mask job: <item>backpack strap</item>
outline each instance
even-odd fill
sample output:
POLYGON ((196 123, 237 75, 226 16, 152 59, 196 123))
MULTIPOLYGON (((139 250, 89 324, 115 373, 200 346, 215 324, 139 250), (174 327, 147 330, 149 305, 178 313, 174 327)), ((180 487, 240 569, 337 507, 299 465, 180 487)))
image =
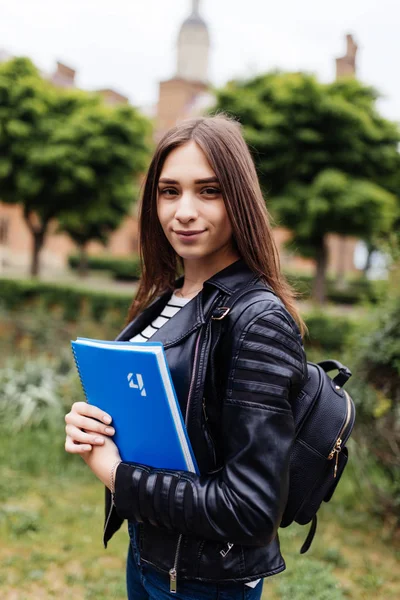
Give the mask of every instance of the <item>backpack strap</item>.
POLYGON ((209 324, 212 331, 212 337, 210 355, 209 366, 212 385, 215 386, 215 354, 223 329, 223 322, 234 306, 241 298, 250 293, 256 291, 263 291, 267 290, 273 292, 272 288, 266 284, 256 284, 259 280, 258 274, 254 276, 245 287, 238 290, 230 296, 226 297, 223 305, 213 308, 209 324))
MULTIPOLYGON (((257 285, 258 278, 256 275, 246 287, 239 290, 228 298, 225 302, 223 306, 215 307, 211 316, 211 320, 221 323, 220 327, 213 327, 215 337, 211 346, 209 367, 210 369, 211 382, 214 389, 216 384, 215 375, 215 352, 222 332, 222 322, 226 317, 239 299, 255 290, 265 290, 267 288, 269 292, 275 293, 269 285, 257 285)), ((318 363, 325 372, 337 369, 339 373, 334 380, 335 385, 343 386, 352 374, 348 369, 336 360, 328 360, 318 363)), ((306 538, 300 550, 301 555, 305 553, 309 550, 317 529, 317 515, 315 514, 312 519, 311 526, 306 538)))
MULTIPOLYGON (((258 284, 259 279, 258 275, 254 275, 246 285, 235 292, 230 296, 227 295, 223 297, 221 306, 211 308, 211 319, 208 321, 206 334, 208 339, 207 344, 207 354, 206 356, 208 379, 212 392, 216 393, 218 389, 217 375, 219 371, 217 367, 216 354, 221 336, 225 329, 223 325, 228 321, 227 317, 235 305, 242 297, 255 291, 274 291, 266 284, 258 284)), ((204 411, 206 399, 204 397, 203 402, 204 411)), ((211 421, 211 408, 210 406, 209 415, 211 421)))
POLYGON ((257 281, 259 280, 259 275, 254 275, 254 276, 245 287, 238 290, 230 296, 227 297, 223 306, 215 307, 210 318, 214 321, 221 321, 226 317, 237 302, 241 298, 247 294, 252 292, 256 290, 261 290, 265 291, 266 289, 276 295, 272 288, 267 284, 257 285, 257 281))
POLYGON ((306 539, 303 544, 300 550, 300 554, 304 554, 308 551, 310 547, 316 532, 317 524, 317 515, 315 514, 312 519, 312 523, 306 539))
POLYGON ((343 387, 348 380, 352 375, 351 371, 345 366, 337 360, 330 359, 321 361, 317 364, 327 373, 333 370, 338 370, 338 375, 332 380, 335 386, 343 387))

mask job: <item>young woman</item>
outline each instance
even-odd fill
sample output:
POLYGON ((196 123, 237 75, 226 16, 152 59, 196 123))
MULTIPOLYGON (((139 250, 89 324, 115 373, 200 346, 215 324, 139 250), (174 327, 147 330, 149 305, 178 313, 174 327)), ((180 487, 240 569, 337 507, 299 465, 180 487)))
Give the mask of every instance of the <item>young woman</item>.
POLYGON ((289 457, 294 434, 291 400, 298 394, 306 377, 306 362, 301 339, 303 324, 295 306, 292 291, 283 278, 255 168, 238 123, 222 115, 188 120, 168 131, 158 145, 146 178, 139 219, 143 268, 137 296, 130 309, 128 324, 117 339, 163 341, 175 388, 201 475, 122 462, 112 437, 111 417, 90 404, 76 402, 66 417, 66 451, 80 455, 106 487, 105 545, 126 518, 130 539, 127 567, 128 600, 156 600, 174 595, 180 599, 261 599, 262 579, 286 568, 280 552, 277 532, 287 499, 289 457))

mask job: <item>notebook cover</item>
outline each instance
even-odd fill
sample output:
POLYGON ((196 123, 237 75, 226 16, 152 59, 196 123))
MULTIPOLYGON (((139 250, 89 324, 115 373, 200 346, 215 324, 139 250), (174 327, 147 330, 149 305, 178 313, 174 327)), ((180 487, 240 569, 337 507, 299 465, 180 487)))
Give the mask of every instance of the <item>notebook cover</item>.
POLYGON ((190 471, 198 473, 196 462, 189 442, 162 345, 158 342, 139 344, 131 342, 117 343, 79 338, 76 342, 71 342, 76 363, 86 397, 88 402, 97 406, 111 415, 116 432, 113 438, 124 461, 147 465, 151 467, 190 471), (166 377, 174 409, 171 410, 161 373, 166 377), (143 344, 159 352, 159 359, 153 351, 139 349, 143 344), (96 342, 98 346, 91 346, 89 342, 96 342))

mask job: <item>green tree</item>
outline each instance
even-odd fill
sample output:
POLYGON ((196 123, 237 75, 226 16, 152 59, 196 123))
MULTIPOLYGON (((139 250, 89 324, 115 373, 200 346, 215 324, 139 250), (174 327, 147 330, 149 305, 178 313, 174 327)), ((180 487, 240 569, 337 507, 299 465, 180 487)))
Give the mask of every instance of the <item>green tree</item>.
POLYGON ((132 107, 126 106, 114 108, 106 107, 98 95, 72 90, 60 90, 43 80, 30 60, 18 57, 0 66, 0 198, 6 202, 19 203, 23 206, 24 218, 32 234, 33 242, 31 273, 36 276, 39 271, 39 254, 42 247, 51 221, 66 212, 80 211, 93 204, 104 205, 104 198, 120 204, 123 196, 126 203, 129 196, 133 200, 134 179, 146 166, 150 128, 148 120, 143 117, 132 107))
POLYGON ((399 165, 398 145, 400 134, 397 126, 379 115, 375 105, 378 93, 355 80, 345 80, 327 84, 320 84, 315 77, 307 74, 274 72, 245 81, 233 81, 217 92, 217 111, 225 111, 239 118, 243 125, 246 138, 252 148, 262 187, 272 211, 278 222, 293 232, 292 244, 301 255, 314 258, 316 265, 314 296, 320 302, 324 301, 327 261, 326 234, 355 235, 371 243, 391 229, 395 215, 396 198, 390 184, 399 165))
POLYGON ((98 198, 98 202, 89 205, 79 211, 67 212, 63 213, 59 219, 59 231, 65 232, 71 237, 78 247, 80 258, 78 268, 78 274, 81 276, 87 276, 88 266, 87 246, 90 241, 98 241, 106 246, 110 234, 117 229, 126 215, 130 212, 132 205, 132 193, 131 184, 119 190, 121 194, 117 195, 117 190, 113 190, 112 196, 98 198))

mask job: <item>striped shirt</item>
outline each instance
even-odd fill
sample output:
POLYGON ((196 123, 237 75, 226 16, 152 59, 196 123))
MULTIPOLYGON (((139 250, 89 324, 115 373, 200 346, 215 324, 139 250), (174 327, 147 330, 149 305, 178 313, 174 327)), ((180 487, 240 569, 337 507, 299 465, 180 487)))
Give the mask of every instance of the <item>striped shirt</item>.
POLYGON ((131 338, 129 341, 138 342, 146 342, 166 323, 176 314, 178 313, 181 308, 187 304, 191 300, 188 298, 182 298, 172 294, 170 299, 159 316, 140 333, 131 338))

